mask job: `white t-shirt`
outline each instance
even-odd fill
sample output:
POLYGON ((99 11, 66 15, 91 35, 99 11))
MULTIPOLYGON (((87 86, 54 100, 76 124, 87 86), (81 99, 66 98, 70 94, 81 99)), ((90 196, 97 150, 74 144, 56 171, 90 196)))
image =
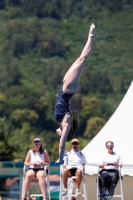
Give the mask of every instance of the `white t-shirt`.
MULTIPOLYGON (((44 162, 44 153, 40 154, 39 152, 35 152, 35 154, 31 149, 30 151, 30 162, 33 162, 35 164, 38 162, 44 162)), ((40 168, 44 168, 44 165, 37 166, 35 165, 30 165, 30 168, 38 168, 36 169, 40 168)))
POLYGON ((84 154, 79 150, 76 152, 72 150, 71 151, 67 153, 67 154, 64 158, 64 167, 65 165, 68 169, 75 168, 82 169, 83 165, 86 164, 86 159, 84 154))
MULTIPOLYGON (((104 163, 104 162, 112 164, 110 163, 117 163, 118 165, 122 165, 121 157, 119 156, 120 155, 114 152, 111 154, 107 152, 103 157, 102 162, 101 160, 101 164, 99 161, 99 165, 104 163)), ((117 169, 117 167, 112 165, 108 165, 103 167, 105 168, 103 169, 117 169)))

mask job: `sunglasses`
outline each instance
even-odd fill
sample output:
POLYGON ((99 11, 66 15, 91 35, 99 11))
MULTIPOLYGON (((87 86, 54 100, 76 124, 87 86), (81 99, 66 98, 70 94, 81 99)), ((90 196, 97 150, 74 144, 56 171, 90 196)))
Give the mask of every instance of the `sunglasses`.
POLYGON ((71 144, 73 145, 78 145, 80 143, 75 142, 73 143, 71 144))
POLYGON ((41 144, 41 142, 37 141, 35 141, 34 144, 37 145, 41 144))
POLYGON ((112 144, 108 144, 110 145, 106 145, 106 148, 109 148, 115 146, 112 144))

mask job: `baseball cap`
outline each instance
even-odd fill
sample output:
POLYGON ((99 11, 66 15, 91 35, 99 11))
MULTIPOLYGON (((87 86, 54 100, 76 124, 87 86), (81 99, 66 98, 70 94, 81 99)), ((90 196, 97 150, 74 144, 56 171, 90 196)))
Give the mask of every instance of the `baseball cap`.
POLYGON ((75 142, 77 142, 79 145, 79 140, 75 138, 71 141, 71 144, 75 142))
POLYGON ((41 139, 40 138, 36 138, 35 137, 34 142, 36 141, 40 141, 41 143, 41 139))

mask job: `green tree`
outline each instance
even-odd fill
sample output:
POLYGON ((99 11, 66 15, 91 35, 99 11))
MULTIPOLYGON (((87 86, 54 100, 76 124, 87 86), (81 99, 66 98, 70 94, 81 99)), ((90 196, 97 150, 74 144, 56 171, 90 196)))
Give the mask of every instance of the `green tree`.
POLYGON ((81 118, 86 119, 87 119, 93 116, 93 117, 95 116, 99 116, 101 114, 100 101, 95 97, 90 98, 88 97, 84 97, 82 98, 82 102, 81 106, 82 104, 82 109, 80 113, 81 117, 81 118))
MULTIPOLYGON (((17 158, 24 160, 28 149, 32 147, 34 137, 41 137, 45 148, 47 149, 52 159, 56 159, 58 155, 58 146, 59 142, 56 136, 55 131, 58 125, 54 117, 54 107, 57 93, 59 89, 64 75, 73 62, 78 58, 86 41, 89 27, 92 22, 96 24, 97 32, 97 37, 94 43, 91 56, 85 66, 81 79, 79 93, 73 96, 72 105, 78 109, 81 122, 80 128, 76 132, 76 136, 80 137, 81 143, 85 144, 83 138, 86 131, 90 134, 87 130, 92 130, 92 136, 88 136, 87 143, 92 138, 100 128, 110 117, 123 97, 129 86, 132 80, 133 69, 132 66, 132 58, 133 46, 132 44, 133 36, 132 32, 133 28, 132 17, 133 19, 133 1, 127 0, 69 0, 65 1, 57 0, 37 0, 5 0, 0 0, 0 107, 1 137, 8 139, 6 144, 14 152, 11 157, 6 158, 10 160, 17 158), (13 143, 16 150, 13 150, 13 143)), ((1 149, 5 143, 1 143, 1 149)), ((67 148, 71 148, 71 144, 67 148)))
POLYGON ((84 133, 84 137, 90 140, 94 138, 95 136, 101 129, 105 124, 105 120, 101 118, 97 117, 94 117, 90 118, 88 121, 87 119, 87 124, 86 129, 84 133))
POLYGON ((0 3, 0 9, 5 9, 5 0, 1 0, 0 3))
POLYGON ((1 148, 0 153, 0 161, 8 161, 13 159, 13 155, 14 151, 18 150, 17 149, 17 146, 13 146, 15 145, 12 143, 10 143, 10 137, 12 137, 11 128, 9 125, 9 124, 6 118, 0 118, 0 150, 1 148))
MULTIPOLYGON (((31 149, 33 146, 33 140, 35 137, 39 137, 38 132, 39 131, 35 129, 35 128, 30 125, 30 123, 26 122, 24 122, 20 128, 15 127, 12 132, 12 137, 10 138, 9 139, 10 144, 13 144, 17 149, 17 150, 13 152, 13 158, 19 159, 20 161, 24 161, 27 153, 29 149, 31 149)), ((9 160, 11 160, 10 158, 9 160)))
POLYGON ((18 124, 16 125, 19 126, 25 122, 28 122, 33 125, 37 122, 36 121, 38 118, 39 117, 37 113, 33 110, 26 109, 20 110, 19 109, 15 110, 12 114, 11 118, 12 118, 14 124, 18 124))

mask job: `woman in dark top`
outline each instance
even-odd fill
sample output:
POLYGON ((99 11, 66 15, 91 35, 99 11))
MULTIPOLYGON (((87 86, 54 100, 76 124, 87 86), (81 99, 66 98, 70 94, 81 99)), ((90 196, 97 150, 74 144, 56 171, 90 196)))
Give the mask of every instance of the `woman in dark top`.
POLYGON ((81 54, 78 59, 74 62, 67 72, 64 77, 63 82, 59 91, 55 106, 55 117, 59 125, 59 127, 56 131, 57 134, 60 139, 59 150, 59 159, 57 162, 61 164, 63 163, 63 159, 65 147, 65 142, 68 141, 74 137, 74 132, 78 129, 79 125, 79 120, 78 116, 76 112, 71 106, 71 97, 78 91, 80 78, 85 64, 91 53, 92 45, 93 41, 95 37, 95 25, 91 24, 90 28, 87 42, 81 54))

